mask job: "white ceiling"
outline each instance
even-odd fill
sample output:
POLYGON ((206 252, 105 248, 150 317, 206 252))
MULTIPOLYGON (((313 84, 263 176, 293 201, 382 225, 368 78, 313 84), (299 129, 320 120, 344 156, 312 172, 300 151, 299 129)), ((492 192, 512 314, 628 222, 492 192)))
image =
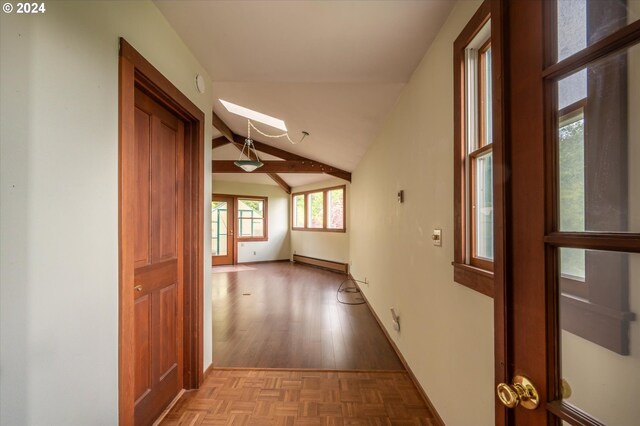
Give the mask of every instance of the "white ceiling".
MULTIPOLYGON (((311 134, 299 145, 292 145, 285 139, 269 139, 253 134, 254 139, 348 171, 353 171, 375 137, 381 124, 443 23, 454 2, 449 0, 309 1, 220 1, 154 0, 157 6, 213 78, 213 86, 207 90, 214 99, 223 99, 284 120, 294 141, 298 140, 303 129, 311 134)), ((219 102, 215 102, 214 111, 237 134, 247 136, 246 120, 228 112, 219 102)), ((327 179, 322 175, 302 177, 296 174, 281 174, 291 186, 327 179)), ((279 130, 257 123, 258 128, 275 135, 279 130)), ((221 159, 218 148, 214 152, 214 158, 221 159)), ((231 173, 227 179, 239 176, 231 173)))

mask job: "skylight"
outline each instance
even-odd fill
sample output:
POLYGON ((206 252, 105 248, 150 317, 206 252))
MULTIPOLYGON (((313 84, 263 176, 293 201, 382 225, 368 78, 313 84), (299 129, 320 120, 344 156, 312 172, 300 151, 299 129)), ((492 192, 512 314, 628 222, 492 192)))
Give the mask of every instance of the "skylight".
POLYGON ((267 115, 232 103, 221 99, 219 99, 220 101, 225 107, 229 112, 242 116, 249 119, 253 121, 257 121, 268 125, 275 128, 282 130, 286 132, 288 131, 284 121, 267 115))

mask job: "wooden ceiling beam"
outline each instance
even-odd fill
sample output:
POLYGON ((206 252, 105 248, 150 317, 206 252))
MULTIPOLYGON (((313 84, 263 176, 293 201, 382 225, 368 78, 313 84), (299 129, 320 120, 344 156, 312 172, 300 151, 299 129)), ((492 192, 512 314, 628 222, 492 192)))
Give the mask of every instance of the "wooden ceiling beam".
POLYGON ((215 149, 221 146, 231 143, 225 136, 221 136, 212 140, 212 149, 215 149))
POLYGON ((214 127, 220 131, 225 138, 231 142, 234 142, 234 134, 226 124, 212 111, 212 123, 214 127))
POLYGON ((267 175, 281 187, 287 194, 291 194, 291 188, 278 174, 272 173, 268 173, 267 175))
MULTIPOLYGON (((351 182, 351 173, 317 161, 312 160, 302 156, 253 140, 253 143, 256 150, 266 154, 274 156, 283 160, 301 162, 306 164, 305 171, 281 171, 280 173, 324 173, 351 182)), ((228 126, 212 111, 213 120, 213 125, 221 132, 226 139, 234 144, 237 148, 241 150, 245 142, 245 138, 232 132, 228 126)), ((279 173, 277 171, 263 171, 260 173, 266 173, 287 192, 286 188, 282 186, 280 181, 286 185, 286 183, 278 176, 274 178, 271 174, 279 173)), ((237 173, 237 168, 234 164, 236 171, 219 171, 215 169, 214 173, 237 173)), ((300 169, 300 165, 294 165, 293 169, 300 169)), ((290 193, 290 188, 287 184, 288 193, 290 193)), ((284 167, 281 165, 272 167, 284 167)), ((214 168, 216 162, 214 160, 214 168)))
MULTIPOLYGON (((289 152, 279 148, 268 145, 264 143, 259 142, 254 139, 253 144, 256 150, 266 154, 272 155, 278 158, 285 160, 309 160, 303 157, 289 152)), ((234 134, 234 142, 242 146, 245 142, 245 138, 241 136, 234 134)))
MULTIPOLYGON (((225 145, 228 143, 233 143, 235 147, 241 151, 243 146, 235 143, 234 138, 236 136, 224 122, 212 110, 212 117, 213 125, 224 135, 217 138, 212 141, 212 149, 225 145)), ((291 188, 281 177, 274 173, 269 173, 268 176, 282 188, 287 194, 291 194, 291 188)), ((243 140, 241 144, 245 144, 243 140)))
MULTIPOLYGON (((264 165, 251 173, 321 173, 330 174, 346 180, 349 176, 345 175, 346 172, 343 172, 338 169, 314 161, 306 160, 289 160, 281 161, 278 160, 274 161, 262 161, 264 165)), ((219 160, 214 160, 212 163, 214 173, 242 173, 241 169, 233 163, 235 161, 219 160)))
MULTIPOLYGON (((351 182, 351 173, 323 163, 277 148, 254 140, 253 145, 257 151, 280 158, 284 160, 295 161, 302 161, 315 164, 319 167, 324 167, 325 171, 315 171, 317 172, 310 171, 306 173, 325 173, 351 182)), ((234 141, 236 145, 243 146, 245 138, 238 135, 234 134, 234 141)))

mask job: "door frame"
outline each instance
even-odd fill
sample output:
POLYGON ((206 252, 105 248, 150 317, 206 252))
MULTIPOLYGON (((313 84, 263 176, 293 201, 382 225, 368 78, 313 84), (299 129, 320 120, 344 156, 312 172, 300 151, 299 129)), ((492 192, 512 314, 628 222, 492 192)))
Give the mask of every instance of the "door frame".
POLYGON ((124 426, 134 425, 134 372, 135 356, 133 352, 134 342, 134 231, 135 147, 135 97, 134 93, 135 87, 141 87, 161 105, 174 113, 185 122, 185 147, 184 264, 183 373, 184 388, 191 389, 199 387, 203 377, 203 288, 204 230, 204 113, 183 94, 124 39, 120 37, 119 62, 119 168, 118 172, 119 270, 119 326, 118 347, 119 369, 119 425, 124 426))

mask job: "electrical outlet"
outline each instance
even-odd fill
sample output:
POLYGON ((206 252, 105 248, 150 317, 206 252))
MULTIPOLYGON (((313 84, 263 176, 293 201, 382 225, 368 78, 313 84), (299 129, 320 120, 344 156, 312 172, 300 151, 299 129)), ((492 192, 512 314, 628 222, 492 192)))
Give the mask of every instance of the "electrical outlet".
POLYGON ((256 251, 253 251, 253 255, 255 256, 256 255, 256 251))

